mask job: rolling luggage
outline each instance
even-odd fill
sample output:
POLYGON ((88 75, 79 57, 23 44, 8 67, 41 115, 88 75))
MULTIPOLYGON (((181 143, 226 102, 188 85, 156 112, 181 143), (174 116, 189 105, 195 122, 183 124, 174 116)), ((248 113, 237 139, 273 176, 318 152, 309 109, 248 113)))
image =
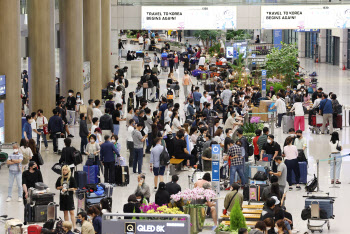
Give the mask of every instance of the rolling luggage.
POLYGON ((288 133, 288 132, 290 128, 294 128, 294 116, 290 116, 284 115, 282 119, 283 134, 284 133, 288 133))
POLYGON ((8 158, 8 154, 4 152, 0 152, 0 162, 6 162, 8 158))
POLYGON ((116 165, 115 168, 115 180, 117 185, 120 186, 127 186, 129 183, 129 167, 127 166, 122 166, 116 165))
POLYGON ((340 114, 338 114, 335 121, 336 125, 336 126, 333 127, 338 128, 342 129, 342 115, 340 114))
POLYGON ((43 205, 47 206, 49 203, 54 202, 54 193, 45 193, 43 194, 32 194, 31 198, 30 199, 32 204, 39 205, 43 205))
MULTIPOLYGON (((307 162, 299 162, 300 178, 300 179, 299 183, 302 184, 307 184, 307 176, 308 172, 307 167, 307 162)), ((292 171, 292 182, 293 184, 297 184, 296 181, 294 171, 292 171)))
POLYGON ((56 220, 57 218, 57 209, 58 205, 56 203, 52 202, 53 203, 49 203, 47 206, 47 220, 56 220))
POLYGON ((327 219, 334 218, 334 210, 333 208, 334 200, 333 198, 325 197, 308 197, 310 198, 306 198, 305 203, 305 208, 309 207, 313 203, 318 203, 320 208, 321 209, 325 210, 327 213, 327 219))
POLYGON ((37 223, 38 222, 46 222, 47 220, 47 210, 48 206, 46 205, 35 205, 33 208, 33 222, 37 223))
POLYGON ((84 188, 83 190, 79 189, 76 191, 77 203, 77 214, 82 211, 85 211, 86 209, 86 191, 84 188))
POLYGON ((99 171, 99 166, 97 165, 93 165, 91 166, 83 166, 83 172, 84 170, 87 174, 87 183, 90 184, 95 184, 99 183, 98 173, 99 171))
POLYGON ((81 189, 86 186, 87 182, 87 173, 84 171, 75 171, 74 174, 74 178, 76 182, 77 188, 80 188, 81 189))
POLYGON ((262 160, 265 162, 271 162, 271 160, 273 156, 272 154, 263 154, 263 156, 262 160))
POLYGON ((38 225, 30 225, 27 230, 28 234, 41 234, 41 231, 42 227, 38 225))
POLYGON ((100 186, 104 189, 106 197, 112 197, 113 193, 113 186, 111 184, 107 183, 101 183, 100 186))
POLYGON ((96 205, 100 203, 101 199, 105 198, 105 195, 104 194, 100 196, 96 195, 93 191, 92 193, 87 193, 86 196, 86 210, 90 207, 94 205, 96 205))
POLYGON ((265 167, 263 166, 255 166, 251 165, 250 167, 249 165, 249 172, 248 170, 249 175, 248 173, 249 179, 253 180, 252 179, 257 172, 259 171, 266 172, 265 167))

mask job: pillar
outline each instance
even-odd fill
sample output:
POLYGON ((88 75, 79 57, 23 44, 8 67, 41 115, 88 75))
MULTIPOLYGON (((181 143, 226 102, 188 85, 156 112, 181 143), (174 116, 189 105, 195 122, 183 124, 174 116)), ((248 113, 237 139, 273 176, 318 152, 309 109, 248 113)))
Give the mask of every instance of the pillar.
POLYGON ((20 94, 21 86, 20 79, 21 75, 20 46, 20 40, 21 36, 20 31, 20 2, 16 1, 0 0, 0 9, 2 9, 0 16, 0 54, 2 58, 0 64, 0 75, 6 75, 6 98, 4 102, 5 114, 4 112, 5 128, 5 143, 20 142, 22 129, 21 122, 21 103, 20 94))
POLYGON ((90 98, 95 100, 97 99, 101 99, 102 85, 101 79, 102 77, 102 69, 101 58, 102 54, 101 43, 101 2, 94 0, 84 0, 83 12, 84 46, 84 61, 90 61, 90 98))
POLYGON ((65 96, 67 94, 69 89, 73 89, 75 93, 80 92, 84 96, 83 77, 83 0, 60 0, 60 51, 61 85, 61 94, 65 96))
POLYGON ((347 29, 341 29, 340 36, 340 41, 339 62, 339 66, 340 70, 341 68, 342 70, 345 65, 345 69, 347 66, 347 46, 348 34, 347 29))
POLYGON ((30 99, 29 100, 32 111, 36 111, 39 109, 43 109, 45 116, 50 116, 55 105, 55 60, 55 12, 54 13, 55 4, 54 0, 28 0, 28 29, 29 51, 29 95, 30 99))
MULTIPOLYGON (((101 29, 102 37, 101 35, 102 41, 102 87, 106 87, 108 83, 111 79, 112 78, 111 61, 111 0, 101 0, 101 29)), ((117 45, 117 42, 113 42, 116 43, 117 45)))
POLYGON ((319 36, 319 62, 326 62, 326 29, 320 29, 319 36))
POLYGON ((298 53, 299 58, 305 58, 305 32, 298 32, 298 47, 299 55, 298 53))
POLYGON ((119 56, 118 43, 120 37, 119 36, 120 27, 118 24, 118 17, 122 17, 123 15, 124 7, 122 6, 118 6, 118 0, 111 0, 111 49, 112 53, 111 57, 112 71, 114 71, 114 65, 118 65, 122 66, 119 61, 120 60, 119 56), (118 15, 118 10, 122 14, 118 15))

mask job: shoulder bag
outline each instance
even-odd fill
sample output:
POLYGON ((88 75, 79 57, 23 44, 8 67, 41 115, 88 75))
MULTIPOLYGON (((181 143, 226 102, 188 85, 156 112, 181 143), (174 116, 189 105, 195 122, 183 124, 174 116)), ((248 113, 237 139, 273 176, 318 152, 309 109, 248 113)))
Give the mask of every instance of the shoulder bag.
POLYGON ((237 195, 238 191, 236 191, 236 192, 232 198, 231 199, 228 205, 228 207, 225 207, 224 211, 223 212, 224 216, 225 215, 227 214, 227 210, 230 206, 232 202, 236 195, 237 195))
POLYGON ((339 140, 337 143, 336 149, 339 151, 341 151, 341 146, 339 146, 339 140))
POLYGON ((49 134, 48 128, 47 124, 45 127, 45 120, 44 122, 45 118, 44 116, 43 118, 43 126, 44 124, 43 128, 43 132, 45 135, 49 134))

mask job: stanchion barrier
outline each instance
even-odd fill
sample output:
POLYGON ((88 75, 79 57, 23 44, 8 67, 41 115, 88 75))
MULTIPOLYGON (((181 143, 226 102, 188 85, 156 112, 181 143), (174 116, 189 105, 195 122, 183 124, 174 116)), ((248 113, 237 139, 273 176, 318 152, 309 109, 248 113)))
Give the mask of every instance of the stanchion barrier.
POLYGON ((349 157, 350 156, 350 152, 349 154, 333 157, 328 157, 330 158, 326 159, 317 160, 317 172, 318 180, 318 184, 317 188, 319 192, 319 162, 324 161, 329 161, 333 160, 334 161, 333 166, 333 174, 334 182, 332 186, 329 188, 340 188, 338 185, 337 187, 335 182, 336 172, 336 159, 345 157, 349 157))

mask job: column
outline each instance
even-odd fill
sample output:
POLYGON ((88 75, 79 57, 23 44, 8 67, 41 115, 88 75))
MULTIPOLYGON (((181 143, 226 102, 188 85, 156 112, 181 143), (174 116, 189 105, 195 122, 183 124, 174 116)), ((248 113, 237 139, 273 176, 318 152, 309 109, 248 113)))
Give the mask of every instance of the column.
MULTIPOLYGON (((112 77, 111 62, 111 0, 101 0, 101 22, 102 44, 102 87, 105 87, 110 81, 112 77)), ((113 42, 117 44, 116 40, 113 42)))
POLYGON ((102 69, 101 58, 102 54, 101 41, 101 2, 94 0, 84 0, 83 12, 84 46, 84 61, 90 61, 90 98, 95 100, 96 99, 101 99, 102 84, 101 80, 102 76, 102 69))
POLYGON ((319 38, 319 62, 326 62, 326 29, 320 29, 319 38))
POLYGON ((32 111, 36 111, 39 109, 43 109, 45 116, 50 116, 55 105, 55 23, 54 10, 55 4, 53 0, 28 0, 28 29, 29 51, 29 93, 31 108, 32 111))
POLYGON ((22 129, 21 122, 21 105, 20 92, 21 86, 20 79, 21 75, 20 46, 20 2, 16 1, 0 0, 0 9, 2 9, 2 13, 0 15, 0 53, 2 57, 0 64, 0 75, 6 75, 6 88, 7 92, 4 104, 5 111, 4 115, 5 125, 5 143, 20 142, 22 129))
POLYGON ((305 32, 298 32, 298 44, 299 58, 304 58, 305 56, 305 32))
POLYGON ((339 62, 339 66, 340 70, 341 68, 342 70, 345 65, 345 69, 347 66, 347 42, 348 36, 347 29, 341 29, 340 37, 340 41, 339 62))
POLYGON ((73 89, 75 93, 79 92, 83 95, 84 94, 83 79, 83 0, 60 0, 60 45, 61 91, 62 95, 67 94, 69 89, 73 89))
POLYGON ((114 71, 114 66, 117 65, 121 65, 119 62, 119 52, 118 48, 119 34, 118 17, 122 17, 123 15, 123 11, 124 7, 122 6, 118 6, 118 1, 116 0, 111 0, 111 49, 112 53, 111 58, 112 71, 114 71), (118 14, 120 10, 121 14, 118 14))

